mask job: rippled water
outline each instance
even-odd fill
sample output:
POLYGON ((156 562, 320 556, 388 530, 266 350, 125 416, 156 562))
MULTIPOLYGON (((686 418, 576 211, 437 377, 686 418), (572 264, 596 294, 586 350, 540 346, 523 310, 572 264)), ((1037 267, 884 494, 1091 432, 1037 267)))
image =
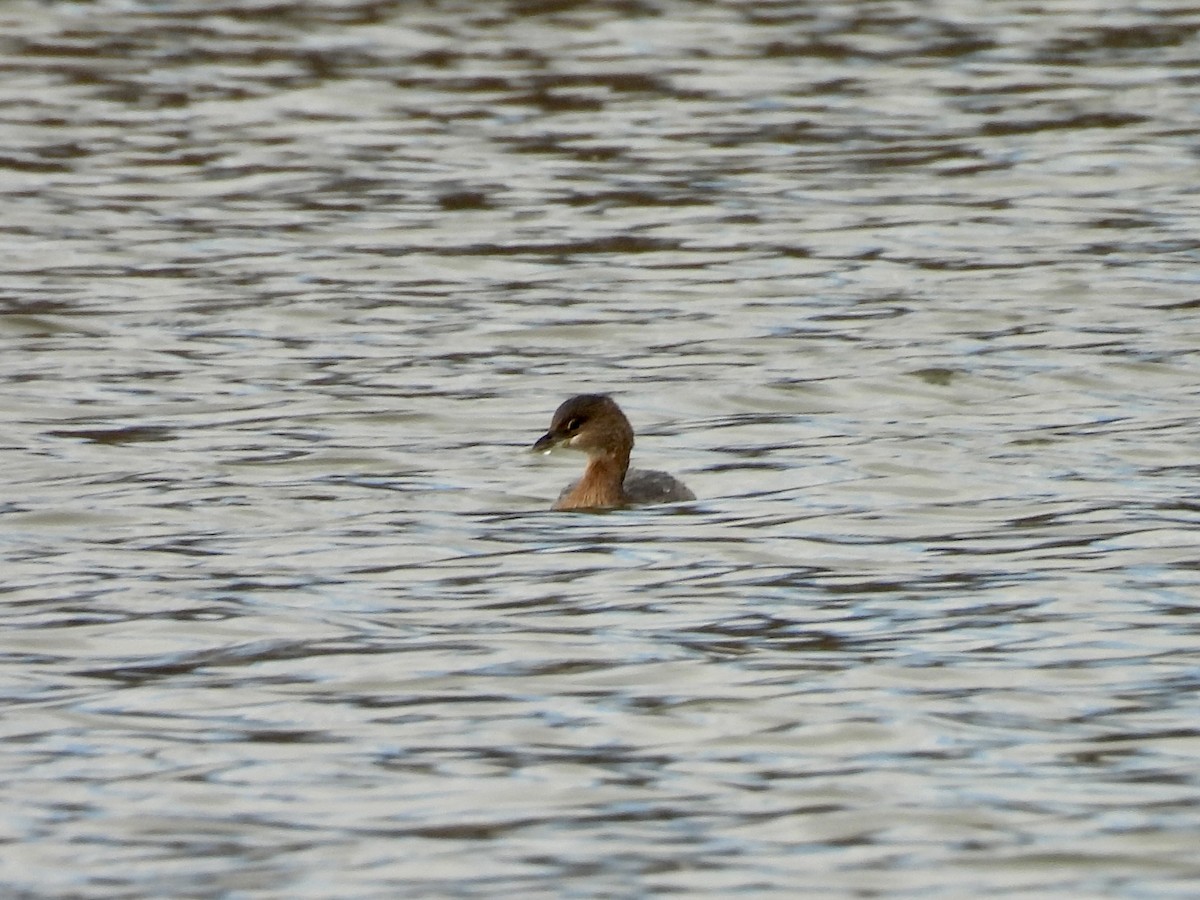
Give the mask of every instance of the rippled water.
POLYGON ((0 14, 0 244, 6 261, 0 320, 3 755, 0 881, 14 897, 187 897, 1194 896, 1200 892, 1200 468, 1199 7, 1176 3, 857 2, 163 3, 8 3, 0 14), (591 515, 545 511, 582 461, 527 453, 561 399, 582 389, 614 392, 640 432, 635 462, 679 473, 698 502, 591 515))

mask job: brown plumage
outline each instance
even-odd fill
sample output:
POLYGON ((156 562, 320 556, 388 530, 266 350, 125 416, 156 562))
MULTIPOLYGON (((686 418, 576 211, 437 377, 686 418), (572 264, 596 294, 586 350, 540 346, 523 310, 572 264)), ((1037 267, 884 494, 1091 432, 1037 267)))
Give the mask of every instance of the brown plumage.
POLYGON ((564 402, 554 413, 550 430, 532 446, 534 451, 548 451, 559 445, 586 452, 589 462, 582 477, 563 491, 552 509, 559 510, 610 508, 634 504, 662 503, 696 499, 693 493, 675 478, 664 472, 628 469, 635 433, 628 420, 617 404, 607 395, 586 394, 575 396, 564 402))

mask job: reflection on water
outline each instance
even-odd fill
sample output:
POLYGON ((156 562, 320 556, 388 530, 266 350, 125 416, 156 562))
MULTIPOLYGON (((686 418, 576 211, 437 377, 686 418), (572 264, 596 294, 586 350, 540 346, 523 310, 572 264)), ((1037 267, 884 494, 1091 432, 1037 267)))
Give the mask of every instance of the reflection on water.
POLYGON ((5 494, 0 498, 6 718, 4 882, 19 896, 641 896, 646 894, 1183 895, 1197 882, 1198 708, 1197 424, 1195 49, 1200 11, 1154 2, 1117 12, 1098 4, 549 2, 507 4, 10 4, 0 15, 2 245, 8 264, 0 318, 5 494), (638 463, 681 473, 699 501, 586 516, 545 511, 579 463, 525 453, 560 399, 583 389, 615 392, 638 428, 638 463))

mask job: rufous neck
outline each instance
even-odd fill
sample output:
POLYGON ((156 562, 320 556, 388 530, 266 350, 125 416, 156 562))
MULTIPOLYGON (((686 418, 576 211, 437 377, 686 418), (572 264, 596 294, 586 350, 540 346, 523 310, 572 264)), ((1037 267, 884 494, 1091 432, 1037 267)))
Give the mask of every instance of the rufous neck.
POLYGON ((570 493, 556 504, 556 509, 617 507, 625 504, 624 480, 629 464, 629 453, 616 456, 605 455, 591 457, 582 476, 570 493))

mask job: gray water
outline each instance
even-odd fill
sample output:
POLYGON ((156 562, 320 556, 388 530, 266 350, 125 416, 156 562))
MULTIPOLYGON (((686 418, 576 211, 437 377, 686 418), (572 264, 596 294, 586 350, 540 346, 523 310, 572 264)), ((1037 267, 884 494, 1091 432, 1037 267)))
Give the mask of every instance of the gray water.
POLYGON ((127 898, 1200 896, 1200 294, 1200 6, 1168 2, 716 2, 103 2, 7 3, 0 12, 0 414, 2 418, 0 883, 9 897, 127 898), (700 500, 596 515, 546 511, 583 460, 527 452, 560 401, 581 390, 612 392, 639 430, 634 464, 674 471, 700 500))

